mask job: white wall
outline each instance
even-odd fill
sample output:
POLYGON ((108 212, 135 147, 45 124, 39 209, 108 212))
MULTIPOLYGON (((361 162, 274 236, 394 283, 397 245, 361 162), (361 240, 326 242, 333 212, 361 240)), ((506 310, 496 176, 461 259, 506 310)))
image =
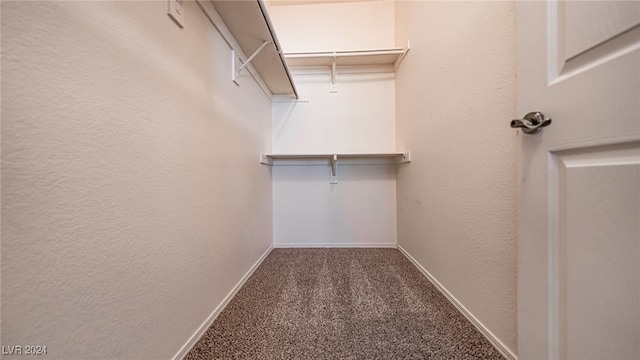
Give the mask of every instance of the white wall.
POLYGON ((299 91, 309 101, 273 103, 273 135, 272 140, 274 153, 345 153, 354 152, 359 153, 395 152, 395 81, 393 73, 363 74, 342 74, 338 76, 337 93, 330 93, 330 77, 328 73, 320 74, 293 72, 294 80, 299 91))
MULTIPOLYGON (((338 166, 338 184, 330 184, 331 168, 326 163, 315 166, 273 166, 274 242, 278 246, 393 246, 396 242, 396 228, 395 165, 350 165, 344 164, 338 166)), ((320 71, 292 70, 295 84, 307 102, 273 103, 273 153, 374 153, 395 151, 395 81, 392 73, 340 73, 337 77, 337 93, 330 93, 330 76, 327 68, 320 71)), ((381 48, 393 47, 393 3, 389 1, 370 1, 357 3, 272 6, 270 12, 280 40, 285 51, 309 51, 381 48)))
POLYGON ((507 125, 515 115, 515 19, 513 2, 448 2, 398 1, 396 5, 396 37, 398 41, 411 40, 412 49, 399 69, 396 79, 397 147, 411 149, 413 162, 408 166, 399 168, 397 181, 398 199, 398 244, 414 258, 512 352, 516 352, 516 133, 507 125))
POLYGON ((293 5, 280 6, 276 5, 270 6, 270 14, 282 46, 285 52, 356 50, 394 47, 394 0, 371 0, 367 1, 315 4, 293 5))
POLYGON ((257 164, 257 154, 271 148, 271 103, 256 85, 247 81, 239 88, 228 79, 230 51, 194 2, 185 2, 186 26, 182 31, 166 15, 167 2, 2 2, 2 345, 47 345, 49 354, 41 359, 166 359, 174 356, 272 243, 272 192, 270 170, 257 164))

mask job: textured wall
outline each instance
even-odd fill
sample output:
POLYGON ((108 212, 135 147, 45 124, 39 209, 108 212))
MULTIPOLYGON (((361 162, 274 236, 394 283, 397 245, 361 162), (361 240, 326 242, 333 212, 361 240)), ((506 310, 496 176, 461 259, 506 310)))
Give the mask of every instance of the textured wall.
POLYGON ((46 345, 51 359, 166 359, 174 356, 272 243, 271 182, 269 169, 258 164, 258 155, 271 147, 271 103, 257 86, 248 80, 238 87, 228 80, 230 51, 194 2, 185 2, 186 27, 181 30, 166 16, 167 2, 2 2, 2 345, 46 345))
POLYGON ((479 320, 512 351, 516 352, 516 133, 508 127, 509 120, 515 116, 515 18, 513 2, 444 2, 400 1, 396 4, 396 38, 399 43, 411 39, 412 49, 399 69, 396 80, 397 147, 412 150, 412 164, 399 168, 397 181, 398 201, 398 243, 428 271, 479 320))
MULTIPOLYGON (((274 241, 276 245, 291 246, 332 245, 392 245, 396 243, 396 210, 395 165, 338 165, 338 184, 330 185, 331 168, 326 164, 318 166, 274 166, 273 171, 274 222, 274 241)), ((294 70, 294 79, 300 92, 309 102, 285 103, 273 103, 273 151, 281 153, 374 153, 395 151, 395 82, 393 73, 337 74, 337 93, 330 93, 330 75, 327 67, 324 71, 294 70)), ((314 51, 348 49, 387 48, 393 46, 393 3, 389 1, 365 1, 365 2, 283 6, 272 6, 271 13, 284 49, 288 51, 314 51)))

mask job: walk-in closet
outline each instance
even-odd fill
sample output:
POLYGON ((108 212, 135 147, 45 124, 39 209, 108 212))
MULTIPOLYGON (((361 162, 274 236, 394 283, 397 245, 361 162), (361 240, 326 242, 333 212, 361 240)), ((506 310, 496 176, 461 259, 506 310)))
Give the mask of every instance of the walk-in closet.
POLYGON ((308 0, 7 1, 1 1, 1 321, 2 359, 194 359, 414 358, 453 359, 618 358, 640 358, 639 228, 640 100, 640 4, 627 1, 546 1, 308 0))

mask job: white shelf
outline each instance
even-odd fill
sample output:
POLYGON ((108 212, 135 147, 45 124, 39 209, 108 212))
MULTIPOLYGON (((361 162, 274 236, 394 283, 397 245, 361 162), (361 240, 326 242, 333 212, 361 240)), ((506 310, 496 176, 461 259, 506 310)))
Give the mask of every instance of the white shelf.
POLYGON ((357 66, 386 65, 393 66, 394 72, 409 50, 409 45, 405 48, 398 48, 367 50, 341 51, 307 52, 285 53, 285 58, 288 66, 293 67, 326 66, 343 66, 357 66))
POLYGON ((284 54, 287 64, 292 68, 328 67, 331 74, 330 92, 337 92, 336 82, 337 74, 341 68, 350 68, 369 69, 374 68, 378 71, 395 72, 410 49, 410 43, 408 40, 405 48, 397 48, 366 50, 338 51, 308 52, 304 52, 288 53, 284 54))
MULTIPOLYGON (((340 161, 348 159, 352 160, 367 161, 374 160, 373 164, 396 164, 407 163, 411 161, 410 152, 394 152, 392 153, 358 153, 314 154, 260 154, 260 163, 272 166, 277 166, 279 161, 283 161, 283 165, 318 165, 313 161, 318 161, 331 166, 331 184, 337 184, 337 166, 340 161)), ((370 161, 366 163, 372 164, 370 161)))
POLYGON ((394 152, 392 153, 347 153, 325 154, 261 154, 261 163, 269 165, 273 165, 273 160, 316 160, 331 159, 335 157, 339 159, 391 159, 398 160, 398 162, 409 162, 409 152, 394 152))
POLYGON ((331 92, 336 92, 336 76, 339 67, 373 67, 394 73, 411 47, 407 40, 407 47, 366 50, 283 53, 265 4, 263 0, 195 0, 232 49, 232 70, 231 79, 240 86, 240 72, 245 69, 255 71, 257 76, 251 73, 254 78, 265 91, 270 93, 272 98, 279 97, 287 98, 293 95, 296 99, 300 99, 288 67, 308 67, 329 66, 331 73, 331 92), (244 54, 236 54, 236 50, 244 54))
MULTIPOLYGON (((224 27, 229 31, 240 49, 245 55, 245 59, 240 59, 235 55, 233 61, 234 68, 232 78, 238 84, 236 69, 241 69, 250 63, 266 86, 273 95, 294 95, 298 97, 296 89, 285 60, 278 40, 263 0, 230 1, 216 0, 210 2, 215 9, 215 15, 210 11, 208 6, 201 6, 216 28, 221 29, 217 16, 224 23, 224 27)), ((230 46, 232 41, 226 39, 230 46)))

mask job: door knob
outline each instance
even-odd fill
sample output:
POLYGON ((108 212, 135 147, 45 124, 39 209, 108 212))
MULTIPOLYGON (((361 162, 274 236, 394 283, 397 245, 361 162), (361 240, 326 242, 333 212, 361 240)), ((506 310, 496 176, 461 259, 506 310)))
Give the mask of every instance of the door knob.
POLYGON ((526 114, 523 119, 518 119, 512 120, 510 124, 511 128, 522 128, 523 133, 532 135, 541 132, 542 128, 547 126, 551 124, 552 120, 550 118, 546 118, 543 113, 539 112, 531 112, 526 114))

